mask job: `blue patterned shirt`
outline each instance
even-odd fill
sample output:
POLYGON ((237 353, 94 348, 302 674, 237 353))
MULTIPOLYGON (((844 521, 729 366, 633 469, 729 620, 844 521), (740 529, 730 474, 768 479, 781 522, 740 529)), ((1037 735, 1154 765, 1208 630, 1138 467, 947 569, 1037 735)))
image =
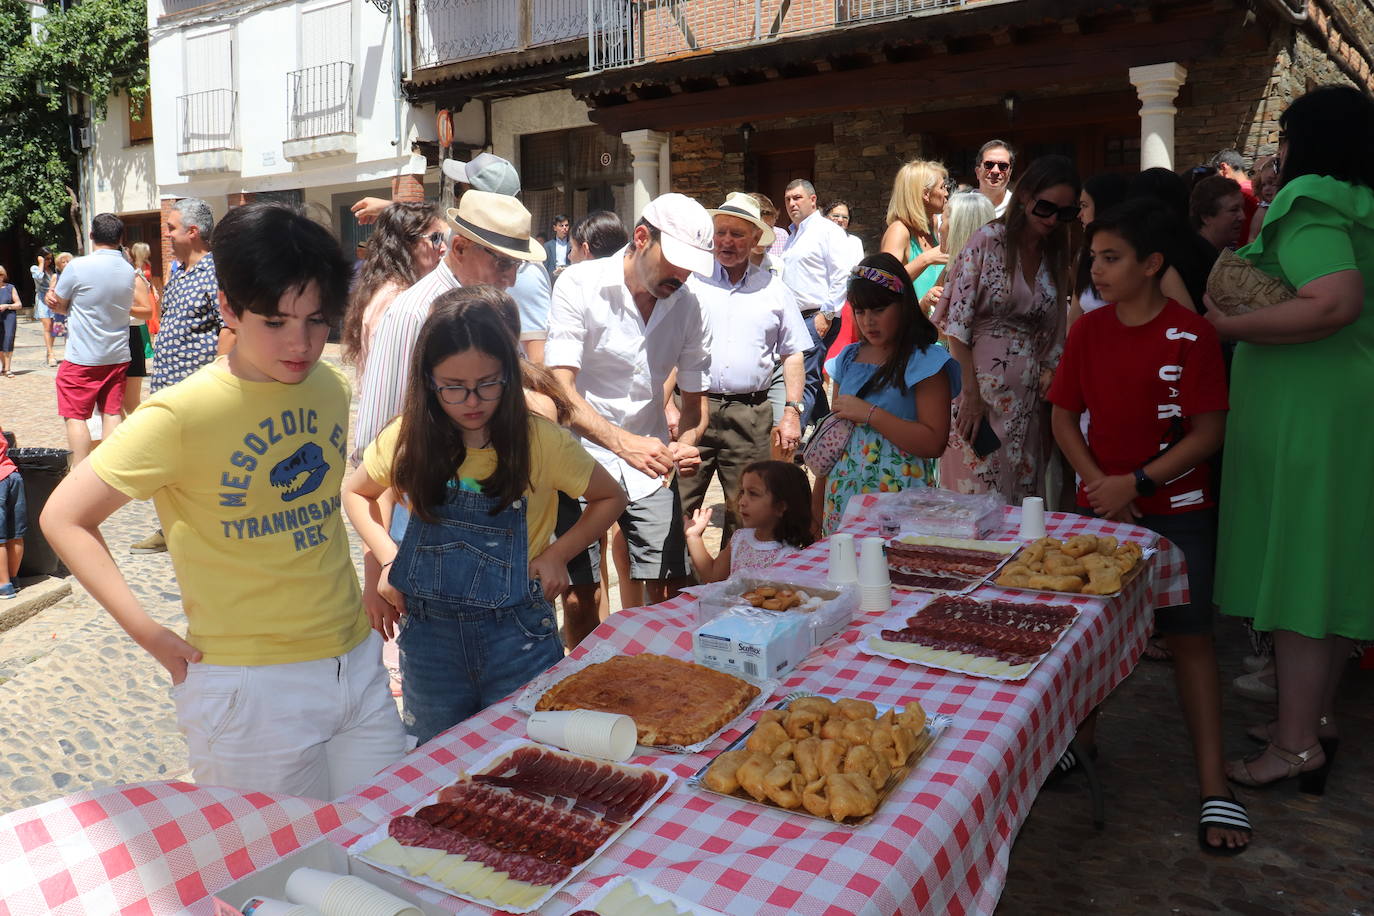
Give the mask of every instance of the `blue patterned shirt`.
POLYGON ((165 287, 160 305, 160 327, 155 339, 155 360, 151 387, 154 392, 183 380, 200 368, 215 359, 220 329, 224 326, 219 313, 217 282, 212 254, 207 252, 194 266, 176 272, 165 287))

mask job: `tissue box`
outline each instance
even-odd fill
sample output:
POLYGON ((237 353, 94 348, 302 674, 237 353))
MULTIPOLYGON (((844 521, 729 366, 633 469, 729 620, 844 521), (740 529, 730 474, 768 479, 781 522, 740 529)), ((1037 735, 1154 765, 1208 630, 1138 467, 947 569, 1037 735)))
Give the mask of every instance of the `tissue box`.
POLYGON ((697 628, 693 636, 694 660, 699 664, 754 681, 775 678, 794 667, 809 654, 812 647, 810 629, 803 614, 759 610, 751 607, 734 607, 697 628))
POLYGON ((859 593, 855 585, 835 586, 821 585, 748 575, 741 575, 724 581, 694 588, 697 598, 696 620, 699 625, 710 621, 732 608, 751 606, 741 595, 762 586, 803 593, 810 599, 821 599, 813 610, 792 609, 781 613, 803 617, 810 632, 810 645, 815 648, 849 626, 858 607, 859 593))

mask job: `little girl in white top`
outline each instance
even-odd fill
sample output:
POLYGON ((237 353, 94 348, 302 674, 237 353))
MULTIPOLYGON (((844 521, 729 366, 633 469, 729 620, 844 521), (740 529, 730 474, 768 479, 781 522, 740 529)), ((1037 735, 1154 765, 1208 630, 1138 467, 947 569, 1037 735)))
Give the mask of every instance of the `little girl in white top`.
POLYGON ((810 487, 805 474, 796 464, 769 460, 750 463, 743 471, 736 507, 742 523, 717 557, 712 558, 701 538, 709 523, 710 511, 702 507, 686 520, 687 546, 700 583, 714 582, 742 573, 759 573, 771 567, 781 555, 807 547, 814 541, 810 487))

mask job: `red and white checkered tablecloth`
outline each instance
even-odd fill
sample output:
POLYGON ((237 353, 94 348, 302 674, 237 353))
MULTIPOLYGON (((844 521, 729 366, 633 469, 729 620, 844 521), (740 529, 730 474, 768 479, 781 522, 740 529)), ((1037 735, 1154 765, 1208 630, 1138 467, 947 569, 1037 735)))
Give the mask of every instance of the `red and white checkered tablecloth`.
POLYGON ((306 799, 175 782, 124 785, 78 793, 0 817, 0 916, 109 916, 116 913, 156 916, 186 912, 210 913, 210 894, 324 836, 353 836, 360 827, 357 812, 345 806, 306 799))
MULTIPOLYGON (((849 829, 695 791, 680 783, 542 910, 561 915, 611 876, 627 873, 727 914, 791 914, 992 913, 1004 884, 1010 847, 1039 787, 1068 742, 1076 724, 1131 671, 1149 636, 1152 606, 1187 599, 1182 556, 1163 539, 1149 569, 1114 600, 1055 595, 1081 608, 1079 622, 1025 681, 1007 684, 863 655, 854 647, 858 627, 887 616, 900 622, 929 597, 897 590, 892 612, 864 615, 785 678, 778 695, 803 690, 897 706, 915 698, 931 713, 948 713, 955 721, 865 828, 849 829)), ((0 916, 208 913, 209 894, 323 836, 347 844, 451 781, 498 742, 524 735, 524 718, 505 701, 452 729, 382 773, 371 786, 334 804, 179 783, 149 784, 82 793, 0 817, 0 916)), ((575 654, 602 642, 628 652, 657 652, 690 659, 694 603, 685 596, 657 606, 613 614, 575 654)), ((1145 542, 1153 536, 1142 529, 1096 519, 1051 514, 1046 521, 1051 534, 1099 533, 1145 542)), ((642 755, 633 761, 671 768, 684 777, 696 771, 742 730, 733 728, 703 755, 642 755)), ((819 580, 825 573, 825 543, 785 560, 776 573, 819 580)), ((423 889, 424 897, 458 912, 474 911, 473 905, 423 889)), ((985 588, 981 593, 1027 602, 1037 596, 985 588)), ((1014 534, 1019 509, 1007 512, 1004 538, 1014 534)), ((877 533, 860 519, 851 530, 877 533)))

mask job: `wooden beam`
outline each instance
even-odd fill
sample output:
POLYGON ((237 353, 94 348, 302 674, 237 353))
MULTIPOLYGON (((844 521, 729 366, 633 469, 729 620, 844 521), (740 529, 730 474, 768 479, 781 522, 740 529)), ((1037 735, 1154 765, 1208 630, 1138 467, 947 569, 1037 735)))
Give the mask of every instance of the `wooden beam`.
MULTIPOLYGON (((828 123, 819 125, 773 130, 764 130, 754 133, 749 142, 749 151, 754 154, 785 152, 812 149, 818 144, 834 142, 833 125, 828 123)), ((723 140, 723 151, 727 153, 743 152, 743 141, 741 135, 736 134, 726 134, 723 140)))
POLYGON ((1104 86, 1123 83, 1129 67, 1157 62, 1163 57, 1183 62, 1221 53, 1220 39, 1229 22, 1229 15, 1210 14, 1179 21, 1153 22, 1087 35, 1060 35, 1037 42, 873 67, 680 96, 666 102, 649 101, 592 110, 591 120, 616 133, 639 128, 675 130, 819 113, 906 104, 912 100, 912 86, 921 86, 921 98, 954 97, 1003 92, 1014 86, 1024 91, 1047 85, 1097 83, 1104 86))

